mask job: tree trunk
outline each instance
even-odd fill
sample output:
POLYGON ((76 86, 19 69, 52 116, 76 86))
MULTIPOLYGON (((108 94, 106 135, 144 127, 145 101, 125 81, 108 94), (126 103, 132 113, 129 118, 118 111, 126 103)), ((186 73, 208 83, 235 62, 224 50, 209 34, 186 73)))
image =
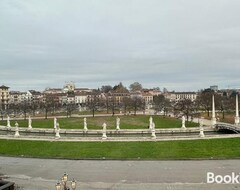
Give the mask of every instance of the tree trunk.
POLYGON ((26 111, 24 111, 24 120, 26 120, 26 111))

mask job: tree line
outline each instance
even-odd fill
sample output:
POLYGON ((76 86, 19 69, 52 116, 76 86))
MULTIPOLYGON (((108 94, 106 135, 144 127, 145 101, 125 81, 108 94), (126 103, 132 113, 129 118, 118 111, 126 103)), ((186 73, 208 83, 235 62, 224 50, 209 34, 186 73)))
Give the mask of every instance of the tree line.
MULTIPOLYGON (((52 94, 46 94, 43 102, 34 102, 36 101, 29 102, 25 100, 18 104, 9 104, 8 108, 5 113, 1 109, 1 116, 3 120, 4 114, 11 114, 14 116, 21 114, 26 119, 28 115, 36 116, 36 113, 41 113, 47 119, 48 115, 56 115, 56 113, 65 113, 67 117, 71 117, 73 113, 79 111, 79 106, 85 107, 88 112, 94 117, 97 111, 101 111, 105 113, 110 114, 113 116, 117 113, 129 114, 130 113, 136 115, 140 110, 143 114, 148 106, 141 96, 124 96, 124 93, 129 95, 129 92, 139 92, 143 90, 142 85, 138 81, 129 86, 129 90, 121 83, 112 87, 113 86, 107 85, 103 86, 99 89, 93 90, 88 96, 87 102, 81 105, 77 105, 73 102, 61 104, 58 98, 52 94), (119 96, 117 100, 115 94, 123 94, 123 97, 119 96), (103 93, 105 97, 101 97, 103 93)), ((222 113, 223 120, 226 112, 233 111, 235 110, 235 98, 237 92, 233 91, 231 94, 214 92, 209 88, 199 92, 195 101, 191 101, 190 99, 184 99, 176 101, 165 98, 164 93, 153 97, 150 108, 154 111, 155 114, 161 114, 166 116, 172 114, 177 117, 184 115, 188 118, 200 117, 201 112, 206 112, 209 117, 212 106, 212 96, 214 93, 215 99, 215 108, 222 113)), ((68 92, 74 94, 73 92, 68 92)))

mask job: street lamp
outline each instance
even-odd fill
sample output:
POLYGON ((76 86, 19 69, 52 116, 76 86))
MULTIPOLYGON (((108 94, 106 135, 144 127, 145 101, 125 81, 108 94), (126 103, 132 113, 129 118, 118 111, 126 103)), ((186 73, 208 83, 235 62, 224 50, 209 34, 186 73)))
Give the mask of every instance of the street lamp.
MULTIPOLYGON (((61 179, 62 183, 61 183, 58 181, 56 185, 55 184, 56 190, 69 190, 71 189, 67 186, 68 178, 68 174, 65 173, 67 172, 65 172, 61 179)), ((71 182, 71 186, 72 190, 76 190, 76 182, 74 178, 71 182)))
POLYGON ((71 182, 71 186, 73 190, 77 189, 76 188, 76 182, 74 178, 71 182))
POLYGON ((59 182, 57 182, 56 186, 56 190, 61 190, 61 183, 59 182))

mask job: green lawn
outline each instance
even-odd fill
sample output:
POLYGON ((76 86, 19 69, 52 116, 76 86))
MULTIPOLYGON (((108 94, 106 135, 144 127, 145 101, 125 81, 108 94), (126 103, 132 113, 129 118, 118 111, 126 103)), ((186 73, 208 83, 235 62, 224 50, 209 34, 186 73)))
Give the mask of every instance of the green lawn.
POLYGON ((174 141, 152 142, 62 142, 28 141, 6 140, 0 140, 0 155, 9 156, 37 157, 46 158, 55 158, 78 159, 104 159, 102 158, 111 159, 147 159, 151 160, 176 159, 229 159, 240 158, 240 150, 239 146, 240 142, 240 138, 230 138, 228 139, 197 140, 185 141, 174 141))
MULTIPOLYGON (((123 129, 147 129, 149 124, 149 116, 143 116, 145 115, 141 116, 120 116, 121 121, 120 128, 123 129)), ((116 117, 109 116, 107 117, 89 117, 87 118, 88 128, 91 129, 102 129, 102 125, 105 121, 107 124, 107 128, 110 129, 115 129, 116 127, 116 117)), ((158 116, 153 116, 153 121, 155 122, 156 128, 180 128, 181 126, 181 120, 180 120, 173 118, 158 116)), ((65 129, 83 129, 83 118, 59 118, 58 121, 60 125, 60 128, 65 129)), ((32 123, 33 128, 53 128, 53 119, 34 119, 33 118, 32 123)), ((28 120, 19 120, 18 122, 20 127, 27 127, 28 125, 28 120)), ((198 126, 198 124, 190 122, 186 122, 186 127, 194 127, 198 126)), ((0 121, 0 125, 6 125, 6 121, 0 121)), ((11 125, 14 126, 15 121, 11 121, 11 125)))

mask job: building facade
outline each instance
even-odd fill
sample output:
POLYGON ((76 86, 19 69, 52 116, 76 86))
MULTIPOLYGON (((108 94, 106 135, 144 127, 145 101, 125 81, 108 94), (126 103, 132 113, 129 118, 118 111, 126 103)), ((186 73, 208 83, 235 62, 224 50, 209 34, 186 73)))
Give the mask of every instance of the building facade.
POLYGON ((195 92, 167 92, 169 93, 164 93, 165 98, 170 100, 171 102, 184 100, 187 99, 192 100, 190 101, 195 101, 197 97, 197 93, 195 92))

